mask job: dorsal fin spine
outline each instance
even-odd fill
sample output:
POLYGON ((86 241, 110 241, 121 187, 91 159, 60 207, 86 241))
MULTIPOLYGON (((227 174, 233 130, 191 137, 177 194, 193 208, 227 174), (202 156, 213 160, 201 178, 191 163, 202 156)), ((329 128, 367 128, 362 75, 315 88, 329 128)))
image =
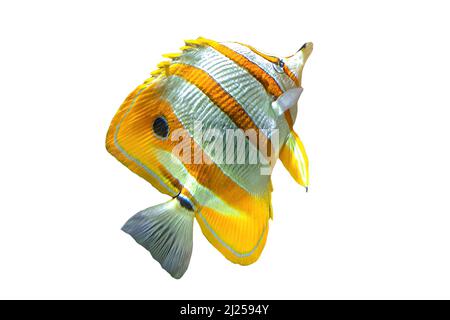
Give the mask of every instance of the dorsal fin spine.
POLYGON ((186 52, 194 50, 200 47, 208 45, 208 40, 204 38, 200 37, 194 40, 187 39, 189 40, 184 40, 185 45, 180 48, 181 52, 175 53, 171 53, 163 54, 162 57, 169 59, 161 62, 157 65, 157 69, 150 73, 152 79, 156 78, 160 76, 169 76, 169 68, 172 62, 178 59, 186 52))

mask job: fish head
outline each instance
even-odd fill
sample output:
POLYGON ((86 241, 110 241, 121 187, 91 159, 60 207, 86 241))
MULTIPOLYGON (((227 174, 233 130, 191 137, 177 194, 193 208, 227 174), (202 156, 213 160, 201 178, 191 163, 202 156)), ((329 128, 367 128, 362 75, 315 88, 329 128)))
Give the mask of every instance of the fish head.
POLYGON ((301 83, 303 68, 313 49, 313 43, 310 42, 306 43, 294 54, 283 59, 285 63, 288 71, 286 72, 291 72, 293 76, 297 79, 296 87, 301 87, 301 83))
POLYGON ((264 86, 271 92, 269 86, 274 86, 283 92, 296 87, 301 87, 301 80, 303 68, 313 49, 313 43, 307 41, 295 54, 285 57, 280 57, 265 53, 249 45, 238 43, 238 47, 232 46, 232 48, 236 48, 237 52, 241 53, 252 64, 257 66, 253 69, 256 74, 261 73, 265 74, 266 80, 262 81, 264 86), (272 81, 266 79, 270 77, 272 81), (273 83, 275 81, 275 86, 273 83))
POLYGON ((279 117, 283 118, 285 113, 289 111, 293 122, 295 122, 297 114, 297 104, 303 89, 301 85, 302 72, 305 64, 311 53, 313 48, 313 44, 309 42, 304 44, 295 54, 287 57, 276 60, 274 67, 278 72, 274 77, 277 83, 281 84, 280 88, 282 92, 272 104, 274 111, 279 117))

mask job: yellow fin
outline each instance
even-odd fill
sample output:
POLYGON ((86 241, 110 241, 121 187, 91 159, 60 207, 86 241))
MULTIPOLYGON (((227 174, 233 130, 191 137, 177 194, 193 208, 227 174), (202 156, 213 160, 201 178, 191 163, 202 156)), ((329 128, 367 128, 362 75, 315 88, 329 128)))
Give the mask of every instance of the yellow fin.
POLYGON ((269 225, 269 220, 272 216, 271 199, 271 193, 268 187, 266 192, 259 196, 251 196, 251 198, 244 196, 235 199, 236 204, 229 204, 230 206, 234 205, 236 209, 233 213, 218 205, 211 203, 201 208, 196 214, 196 218, 203 233, 210 243, 226 257, 229 261, 242 265, 247 265, 251 264, 257 260, 261 254, 266 242, 269 225))
POLYGON ((164 68, 169 67, 171 62, 169 61, 164 61, 160 62, 157 66, 159 68, 164 68))
POLYGON ((285 144, 282 148, 280 152, 280 158, 282 162, 285 167, 289 172, 296 182, 303 186, 308 190, 309 180, 309 163, 307 155, 303 144, 297 134, 292 130, 291 131, 288 138, 285 144))
POLYGON ((156 77, 160 75, 162 72, 162 70, 160 69, 158 69, 153 71, 149 74, 153 77, 156 77))
POLYGON ((193 40, 187 39, 189 40, 184 40, 185 44, 188 46, 201 46, 202 44, 202 42, 200 40, 201 38, 193 40))
POLYGON ((185 51, 193 50, 195 48, 192 46, 187 45, 180 47, 180 50, 184 52, 185 51))
POLYGON ((165 58, 171 59, 160 62, 157 66, 157 70, 152 71, 150 74, 153 79, 159 76, 169 76, 169 68, 172 62, 180 58, 186 52, 198 49, 200 47, 205 46, 204 39, 201 37, 195 40, 185 40, 185 45, 180 48, 181 52, 177 53, 168 53, 161 55, 165 58))
POLYGON ((166 58, 172 59, 176 59, 180 57, 183 54, 179 53, 168 53, 161 55, 166 58))

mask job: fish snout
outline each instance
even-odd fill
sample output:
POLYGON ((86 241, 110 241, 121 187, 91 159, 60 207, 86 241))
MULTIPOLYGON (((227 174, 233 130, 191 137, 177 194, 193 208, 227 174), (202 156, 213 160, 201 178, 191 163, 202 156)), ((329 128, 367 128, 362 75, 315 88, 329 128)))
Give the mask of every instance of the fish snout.
POLYGON ((306 42, 294 55, 287 57, 286 62, 287 65, 290 71, 295 75, 298 80, 298 86, 301 86, 302 71, 306 62, 313 50, 313 43, 311 42, 306 42))
POLYGON ((311 42, 306 42, 299 50, 299 52, 302 52, 303 58, 303 63, 305 63, 309 57, 313 50, 313 43, 311 42))

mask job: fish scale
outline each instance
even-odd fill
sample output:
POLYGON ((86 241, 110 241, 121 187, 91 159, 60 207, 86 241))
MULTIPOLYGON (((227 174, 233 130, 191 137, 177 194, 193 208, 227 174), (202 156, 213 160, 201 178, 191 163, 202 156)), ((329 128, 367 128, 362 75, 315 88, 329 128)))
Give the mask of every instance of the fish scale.
MULTIPOLYGON (((180 77, 170 76, 167 85, 168 87, 173 86, 177 88, 176 90, 167 90, 168 94, 164 97, 171 105, 175 113, 189 133, 195 138, 194 133, 195 120, 201 123, 204 130, 211 129, 217 129, 222 130, 230 129, 235 130, 239 128, 229 119, 229 117, 218 108, 198 89, 194 86, 190 86, 185 97, 180 95, 179 91, 186 92, 186 86, 190 85, 180 77), (190 113, 195 115, 193 118, 190 113), (186 103, 187 100, 191 103, 186 103)), ((253 193, 259 193, 265 190, 268 181, 268 177, 259 175, 260 164, 241 165, 221 163, 223 160, 206 152, 223 171, 230 178, 246 190, 253 193)), ((246 150, 249 148, 254 148, 254 146, 245 140, 246 150)), ((206 145, 196 140, 204 149, 206 145)), ((226 154, 226 144, 224 144, 224 154, 226 154)))
POLYGON ((196 51, 196 55, 189 54, 180 58, 180 62, 185 63, 200 68, 208 73, 229 93, 240 103, 250 116, 257 123, 258 127, 270 129, 274 127, 274 114, 270 111, 272 99, 260 82, 259 82, 246 71, 237 65, 229 59, 210 47, 205 48, 201 48, 196 51), (198 59, 201 54, 205 54, 205 59, 198 59), (253 99, 245 99, 251 95, 253 99), (239 85, 235 85, 237 82, 239 85))

